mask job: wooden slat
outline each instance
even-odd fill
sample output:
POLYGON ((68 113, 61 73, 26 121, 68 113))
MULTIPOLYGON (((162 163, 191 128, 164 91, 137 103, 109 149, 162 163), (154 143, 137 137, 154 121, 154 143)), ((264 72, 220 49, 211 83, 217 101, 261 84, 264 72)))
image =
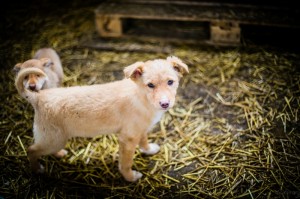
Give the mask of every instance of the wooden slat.
POLYGON ((155 1, 147 4, 145 1, 141 1, 117 3, 113 1, 109 1, 99 5, 95 11, 96 15, 116 15, 125 18, 152 19, 177 20, 190 21, 200 21, 223 20, 235 22, 243 24, 266 25, 288 27, 300 27, 299 17, 300 18, 299 9, 295 8, 272 6, 259 6, 244 4, 213 3, 176 1, 172 3, 163 3, 166 1, 155 1))
POLYGON ((155 37, 157 33, 162 33, 162 38, 173 40, 175 35, 185 35, 180 39, 189 40, 204 40, 205 43, 221 45, 239 45, 241 38, 241 26, 246 25, 255 25, 272 27, 291 28, 300 29, 300 11, 297 7, 285 6, 280 6, 280 4, 270 4, 268 5, 256 2, 256 4, 225 2, 207 2, 188 0, 178 0, 174 1, 162 0, 112 0, 104 2, 95 10, 96 26, 98 32, 101 37, 133 37, 137 36, 141 38, 144 36, 149 37, 155 37), (130 21, 143 21, 143 23, 137 23, 131 24, 136 30, 125 32, 126 24, 130 21), (164 27, 158 27, 155 20, 167 25, 164 27), (192 29, 185 29, 190 22, 193 22, 194 26, 192 29), (172 33, 171 37, 163 31, 161 31, 166 29, 172 33), (204 31, 205 27, 198 23, 209 23, 204 31), (171 25, 174 21, 178 22, 178 26, 171 25), (143 27, 145 35, 139 33, 143 27), (153 23, 158 30, 152 30, 153 23), (208 30, 208 38, 203 38, 208 30), (200 34, 199 30, 203 31, 200 34), (196 34, 197 38, 194 37, 196 34))

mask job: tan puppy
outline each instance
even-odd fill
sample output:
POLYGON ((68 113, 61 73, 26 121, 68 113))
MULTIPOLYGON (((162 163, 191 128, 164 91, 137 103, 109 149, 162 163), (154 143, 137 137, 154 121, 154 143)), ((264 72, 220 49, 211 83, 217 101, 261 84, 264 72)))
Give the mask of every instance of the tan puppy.
MULTIPOLYGON (((125 78, 122 80, 104 84, 63 88, 57 88, 42 90, 38 92, 32 92, 23 87, 22 78, 28 74, 24 68, 24 73, 20 73, 16 78, 16 87, 19 93, 27 100, 31 103, 35 111, 33 130, 34 134, 34 144, 28 148, 28 157, 32 167, 35 172, 42 172, 43 168, 38 162, 38 158, 44 155, 51 154, 63 154, 63 149, 68 139, 75 136, 86 137, 91 137, 103 134, 117 133, 119 142, 119 169, 121 173, 127 181, 135 181, 142 177, 142 173, 132 170, 133 158, 137 146, 139 146, 142 153, 151 155, 157 153, 160 148, 157 144, 151 143, 149 144, 147 140, 147 134, 169 108, 173 107, 180 78, 183 74, 188 73, 188 66, 176 57, 168 57, 166 60, 162 59, 153 60, 145 62, 138 62, 129 66, 124 69, 125 78)), ((45 76, 40 70, 34 70, 35 74, 45 76)))
POLYGON ((60 87, 63 79, 64 74, 63 71, 60 59, 56 51, 51 48, 42 48, 37 51, 33 58, 33 59, 28 60, 23 63, 20 63, 16 64, 13 70, 17 73, 22 72, 23 69, 27 68, 37 68, 43 71, 46 75, 47 76, 40 76, 36 74, 32 73, 28 73, 28 75, 24 76, 23 83, 24 87, 33 91, 38 91, 42 89, 52 88, 56 87, 60 87))

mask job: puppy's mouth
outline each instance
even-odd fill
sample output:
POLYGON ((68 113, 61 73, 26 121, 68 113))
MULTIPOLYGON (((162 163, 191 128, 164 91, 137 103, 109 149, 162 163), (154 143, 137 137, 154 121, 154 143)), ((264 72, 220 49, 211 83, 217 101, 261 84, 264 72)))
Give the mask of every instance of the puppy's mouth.
POLYGON ((168 110, 169 108, 169 106, 168 106, 163 107, 162 105, 161 109, 164 110, 168 110))

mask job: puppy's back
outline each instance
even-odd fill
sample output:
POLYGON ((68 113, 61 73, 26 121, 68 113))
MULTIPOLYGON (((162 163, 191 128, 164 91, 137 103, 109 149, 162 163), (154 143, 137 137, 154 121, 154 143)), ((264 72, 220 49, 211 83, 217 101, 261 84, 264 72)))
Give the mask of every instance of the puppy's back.
POLYGON ((51 48, 40 48, 35 54, 33 58, 36 59, 46 58, 50 58, 54 65, 53 70, 57 75, 59 79, 60 82, 62 82, 64 74, 63 75, 63 71, 61 61, 59 56, 55 50, 51 48))

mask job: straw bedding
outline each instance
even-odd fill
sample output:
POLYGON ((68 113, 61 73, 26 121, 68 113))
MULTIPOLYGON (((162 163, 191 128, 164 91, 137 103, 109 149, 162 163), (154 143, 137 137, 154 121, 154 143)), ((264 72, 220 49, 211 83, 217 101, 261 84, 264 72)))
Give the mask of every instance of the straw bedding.
POLYGON ((25 15, 21 20, 13 15, 25 12, 20 8, 16 8, 6 19, 8 40, 1 43, 1 88, 0 165, 0 198, 300 198, 299 167, 300 163, 299 148, 300 139, 299 132, 300 89, 299 54, 287 51, 276 51, 268 48, 226 49, 218 49, 193 46, 172 45, 171 53, 135 51, 119 51, 97 50, 81 46, 81 40, 95 38, 93 6, 78 7, 76 3, 69 9, 60 8, 55 11, 56 15, 47 15, 32 8, 35 12, 25 15), (163 58, 171 54, 180 57, 189 67, 190 73, 182 79, 175 107, 171 109, 155 127, 149 135, 149 139, 161 146, 161 151, 153 156, 143 156, 137 149, 133 167, 144 174, 143 178, 136 183, 129 183, 124 181, 117 168, 118 154, 118 142, 116 136, 110 135, 93 138, 72 138, 67 144, 68 155, 61 159, 50 156, 42 157, 41 162, 47 171, 42 175, 33 175, 30 171, 25 149, 32 143, 33 108, 17 94, 14 84, 14 76, 11 70, 15 64, 30 58, 37 49, 46 46, 50 46, 56 49, 61 57, 65 73, 64 86, 94 84, 112 81, 123 78, 122 68, 137 61, 145 61, 150 59, 163 58))

